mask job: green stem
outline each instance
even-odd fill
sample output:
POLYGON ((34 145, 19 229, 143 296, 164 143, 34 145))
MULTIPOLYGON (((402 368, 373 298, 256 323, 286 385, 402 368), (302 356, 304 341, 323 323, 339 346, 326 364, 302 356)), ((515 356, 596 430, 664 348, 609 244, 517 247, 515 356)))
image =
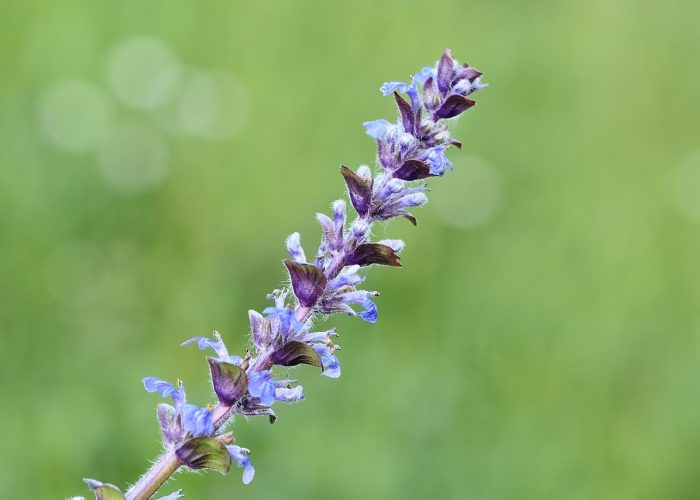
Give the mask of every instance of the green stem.
POLYGON ((152 497, 170 477, 183 464, 176 456, 175 450, 170 450, 160 457, 156 462, 128 491, 126 495, 126 500, 147 500, 152 497))

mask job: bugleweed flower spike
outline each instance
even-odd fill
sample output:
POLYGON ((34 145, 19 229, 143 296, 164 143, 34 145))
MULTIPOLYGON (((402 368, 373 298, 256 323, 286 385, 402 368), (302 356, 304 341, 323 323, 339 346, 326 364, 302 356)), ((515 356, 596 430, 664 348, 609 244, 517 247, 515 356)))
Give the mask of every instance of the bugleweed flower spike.
MULTIPOLYGON (((144 475, 124 494, 114 485, 89 479, 84 480, 99 499, 147 499, 152 497, 175 471, 211 469, 224 473, 228 472, 232 463, 242 470, 242 480, 246 484, 253 480, 255 473, 249 450, 236 444, 232 433, 223 431, 235 415, 266 415, 273 423, 276 417, 271 407, 278 401, 291 403, 304 399, 302 386, 291 380, 277 378, 275 366, 291 367, 302 364, 317 366, 325 377, 338 378, 341 373, 335 329, 312 331, 316 319, 336 313, 347 313, 371 323, 377 322, 376 292, 362 289, 365 269, 373 265, 401 266, 399 255, 404 245, 400 240, 369 241, 373 222, 403 217, 415 225, 417 220, 408 210, 427 203, 425 179, 442 175, 452 166, 445 153, 452 146, 461 147, 461 143, 450 136, 446 121, 460 115, 476 104, 469 96, 486 85, 479 82, 482 73, 466 64, 459 64, 447 49, 435 66, 423 68, 407 82, 393 81, 384 83, 380 90, 385 95, 393 95, 400 115, 395 123, 382 119, 365 122, 364 127, 377 144, 377 171, 374 176, 370 166, 361 166, 354 171, 344 165, 340 167, 352 207, 358 216, 348 223, 346 201, 333 201, 331 215, 316 214, 322 230, 321 242, 315 255, 309 259, 302 247, 299 233, 292 233, 285 242, 291 258, 284 261, 292 288, 273 291, 267 298, 273 303, 260 313, 250 310, 249 315, 252 345, 243 357, 230 354, 219 333, 214 331, 213 338, 196 337, 182 343, 213 352, 207 359, 217 403, 203 407, 188 403, 182 381, 172 383, 150 376, 143 380, 145 389, 172 401, 158 404, 157 412, 165 452, 144 475)), ((182 497, 179 491, 160 499, 174 499, 182 497)))

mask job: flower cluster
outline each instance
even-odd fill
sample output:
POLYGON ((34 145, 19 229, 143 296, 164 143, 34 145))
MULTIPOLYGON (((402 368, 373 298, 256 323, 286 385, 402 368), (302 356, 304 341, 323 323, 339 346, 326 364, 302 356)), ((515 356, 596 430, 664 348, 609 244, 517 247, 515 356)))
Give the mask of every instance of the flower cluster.
MULTIPOLYGON (((233 444, 232 435, 219 433, 235 414, 268 416, 273 423, 276 417, 271 407, 278 401, 291 403, 304 399, 303 388, 293 380, 278 377, 275 366, 290 367, 302 364, 317 366, 325 377, 336 378, 341 374, 335 330, 314 331, 315 319, 336 313, 351 314, 371 323, 377 322, 376 291, 362 289, 365 268, 374 265, 401 266, 399 255, 404 245, 400 240, 370 241, 373 222, 404 217, 416 225, 416 220, 409 210, 427 203, 425 179, 442 175, 452 165, 445 155, 450 146, 461 147, 461 143, 450 136, 445 120, 458 116, 476 104, 468 96, 485 86, 479 81, 482 73, 466 64, 459 64, 447 49, 434 67, 423 68, 407 82, 392 81, 381 85, 383 95, 393 94, 400 113, 395 124, 383 119, 363 123, 367 134, 377 141, 377 174, 367 165, 353 170, 345 166, 340 168, 356 216, 349 223, 347 206, 344 200, 333 201, 331 215, 316 214, 322 230, 321 243, 312 259, 307 258, 298 232, 289 236, 286 243, 290 258, 283 261, 289 276, 290 288, 273 291, 267 298, 273 303, 261 312, 249 311, 252 348, 243 356, 231 355, 217 331, 212 338, 194 337, 181 345, 196 343, 199 349, 214 351, 208 359, 212 384, 218 400, 217 406, 200 407, 186 403, 183 382, 174 385, 151 376, 143 380, 145 389, 171 399, 174 405, 160 403, 157 413, 166 450, 174 454, 177 466, 183 465, 191 469, 212 468, 224 472, 234 463, 243 470, 243 483, 251 482, 255 472, 246 449, 233 444)), ((127 498, 138 498, 139 490, 147 491, 148 474, 127 493, 127 498)))

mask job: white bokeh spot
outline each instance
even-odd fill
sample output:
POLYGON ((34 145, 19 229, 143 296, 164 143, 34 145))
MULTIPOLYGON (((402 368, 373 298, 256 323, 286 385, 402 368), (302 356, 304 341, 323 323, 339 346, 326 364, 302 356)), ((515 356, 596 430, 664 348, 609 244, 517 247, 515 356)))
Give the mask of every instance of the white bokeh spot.
POLYGON ((179 93, 166 108, 159 112, 158 117, 159 122, 167 131, 179 135, 188 135, 214 141, 229 139, 241 131, 248 122, 248 99, 246 91, 238 80, 228 72, 191 70, 185 76, 179 93))
POLYGON ((45 136, 53 145, 72 152, 85 152, 95 150, 105 141, 111 130, 113 123, 113 109, 109 98, 99 87, 88 81, 77 79, 67 79, 55 83, 48 88, 39 102, 39 117, 40 127, 45 136))
POLYGON ((109 54, 107 70, 110 86, 120 100, 126 105, 142 109, 155 109, 167 103, 177 91, 181 80, 182 70, 176 54, 171 47, 159 39, 145 36, 139 36, 126 39, 115 46, 109 54))
POLYGON ((503 195, 502 181, 498 172, 483 159, 472 156, 457 156, 453 161, 455 169, 454 173, 446 172, 442 178, 431 184, 430 204, 438 218, 448 225, 460 228, 468 229, 480 226, 489 222, 493 219, 501 208, 503 195))
POLYGON ((159 186, 167 175, 169 153, 167 143, 159 132, 151 127, 139 122, 130 122, 117 127, 109 142, 99 151, 98 162, 99 168, 109 186, 121 194, 136 194, 151 190, 159 186))

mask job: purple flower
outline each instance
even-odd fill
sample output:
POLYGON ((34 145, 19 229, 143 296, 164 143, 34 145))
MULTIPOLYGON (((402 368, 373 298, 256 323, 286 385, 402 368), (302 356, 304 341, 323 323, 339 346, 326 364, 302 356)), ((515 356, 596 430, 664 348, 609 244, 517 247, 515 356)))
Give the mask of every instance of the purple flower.
POLYGON ((236 463, 238 467, 244 469, 242 478, 243 484, 249 484, 252 480, 255 474, 255 470, 249 458, 250 450, 234 445, 228 445, 226 447, 232 460, 236 463))
MULTIPOLYGON (((471 94, 487 86, 480 81, 482 73, 467 64, 459 64, 447 49, 435 65, 420 69, 409 82, 389 81, 381 86, 382 95, 392 95, 398 108, 397 121, 379 119, 363 123, 367 134, 376 140, 378 171, 375 176, 366 164, 354 171, 343 165, 340 169, 354 211, 349 222, 346 201, 334 200, 330 215, 316 214, 322 230, 321 240, 312 262, 308 261, 298 232, 292 233, 285 242, 291 258, 284 261, 292 287, 275 291, 267 297, 275 302, 260 313, 249 310, 250 330, 254 349, 243 358, 230 354, 217 331, 212 339, 198 336, 183 342, 183 346, 196 342, 200 350, 212 349, 217 356, 208 358, 214 390, 220 402, 215 423, 213 408, 188 404, 182 382, 175 385, 154 377, 143 378, 144 389, 172 399, 174 405, 159 403, 157 413, 166 447, 188 457, 184 463, 192 468, 202 468, 197 464, 222 465, 222 470, 228 467, 228 455, 243 471, 243 482, 248 485, 255 473, 247 449, 234 445, 223 446, 222 442, 230 442, 230 436, 215 433, 236 413, 247 415, 266 415, 272 423, 277 418, 270 407, 277 401, 292 403, 304 399, 303 388, 292 380, 275 380, 271 368, 277 366, 290 370, 299 365, 321 368, 323 377, 338 378, 342 372, 336 352, 340 349, 331 339, 337 336, 335 329, 311 332, 312 325, 324 320, 329 314, 346 313, 371 323, 377 322, 378 314, 374 298, 378 292, 356 289, 365 279, 362 269, 378 265, 401 267, 400 254, 404 241, 391 239, 373 241, 373 227, 376 222, 403 216, 416 226, 416 218, 407 210, 427 203, 427 179, 443 175, 452 164, 447 157, 448 149, 463 145, 451 137, 447 121, 464 113, 475 105, 471 94)), ((90 486, 103 487, 108 485, 96 482, 90 486)))

